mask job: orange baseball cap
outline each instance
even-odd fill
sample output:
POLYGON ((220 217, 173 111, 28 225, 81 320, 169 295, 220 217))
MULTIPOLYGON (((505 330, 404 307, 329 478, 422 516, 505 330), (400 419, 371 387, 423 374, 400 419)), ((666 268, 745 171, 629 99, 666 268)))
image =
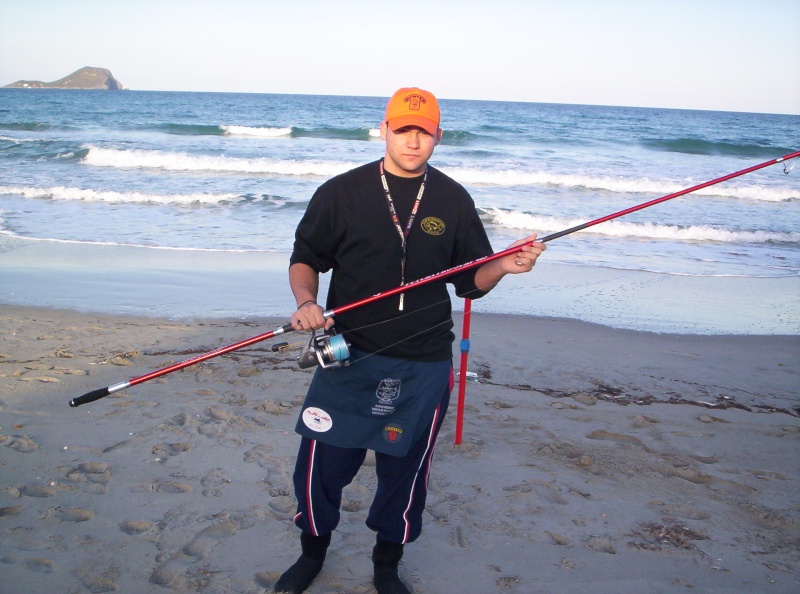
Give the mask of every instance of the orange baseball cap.
POLYGON ((387 104, 385 116, 385 120, 392 131, 411 125, 420 127, 433 136, 437 133, 440 121, 440 113, 438 103, 434 95, 428 91, 423 90, 416 87, 408 87, 397 90, 387 104))

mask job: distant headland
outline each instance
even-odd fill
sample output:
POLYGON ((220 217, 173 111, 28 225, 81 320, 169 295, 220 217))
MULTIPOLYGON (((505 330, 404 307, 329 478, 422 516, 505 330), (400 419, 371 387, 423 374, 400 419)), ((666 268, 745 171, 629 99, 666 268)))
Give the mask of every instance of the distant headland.
POLYGON ((102 90, 123 90, 123 86, 112 74, 108 69, 92 67, 84 67, 63 78, 53 82, 45 82, 33 80, 20 80, 5 86, 4 88, 49 89, 79 89, 102 90))

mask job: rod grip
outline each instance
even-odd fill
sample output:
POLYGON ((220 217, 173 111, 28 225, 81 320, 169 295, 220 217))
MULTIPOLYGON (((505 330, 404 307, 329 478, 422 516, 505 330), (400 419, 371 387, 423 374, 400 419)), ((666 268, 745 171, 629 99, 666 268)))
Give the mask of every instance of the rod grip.
POLYGON ((109 387, 106 387, 89 392, 79 397, 73 399, 69 401, 69 407, 77 407, 83 404, 90 403, 110 395, 109 387))

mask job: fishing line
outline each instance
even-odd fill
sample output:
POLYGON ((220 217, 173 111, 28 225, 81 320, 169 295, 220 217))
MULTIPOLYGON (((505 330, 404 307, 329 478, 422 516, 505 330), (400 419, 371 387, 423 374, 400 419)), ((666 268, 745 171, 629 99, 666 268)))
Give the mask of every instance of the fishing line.
MULTIPOLYGON (((430 304, 419 308, 413 311, 404 313, 399 316, 353 328, 340 332, 341 336, 354 332, 379 326, 385 324, 399 321, 407 317, 418 314, 426 310, 443 304, 448 302, 452 302, 452 300, 448 295, 448 298, 430 304)), ((480 292, 482 290, 477 288, 467 292, 464 298, 468 295, 476 292, 480 292)), ((438 324, 428 329, 431 330, 435 328, 440 324, 438 324)), ((398 342, 386 348, 400 344, 398 342)))
POLYGON ((421 331, 406 337, 382 348, 376 351, 367 354, 357 359, 351 360, 350 365, 360 362, 374 355, 377 355, 402 343, 424 334, 441 326, 444 326, 452 321, 449 319, 430 327, 428 327, 421 331))
MULTIPOLYGON (((463 320, 465 312, 461 311, 451 312, 451 319, 446 320, 412 335, 406 337, 382 348, 352 361, 348 364, 352 365, 365 359, 374 354, 378 354, 432 330, 447 324, 452 320, 455 326, 459 320, 463 320)), ((427 305, 413 311, 404 313, 399 316, 350 329, 340 332, 338 336, 344 336, 350 333, 375 327, 384 324, 399 321, 407 317, 421 313, 427 309, 435 307, 453 301, 448 295, 448 298, 427 305)), ((457 297, 467 299, 471 294, 482 292, 484 289, 476 288, 468 291, 462 296, 457 297)))

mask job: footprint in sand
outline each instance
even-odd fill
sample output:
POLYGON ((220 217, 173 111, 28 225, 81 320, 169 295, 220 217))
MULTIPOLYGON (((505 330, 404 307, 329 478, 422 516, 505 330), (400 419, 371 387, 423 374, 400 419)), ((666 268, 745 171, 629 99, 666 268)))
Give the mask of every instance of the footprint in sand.
POLYGON ((267 475, 265 481, 269 487, 269 493, 271 497, 287 496, 291 494, 292 490, 291 481, 281 459, 270 455, 273 447, 265 445, 257 445, 243 454, 243 461, 246 463, 255 463, 267 470, 267 475))
POLYGON ((279 496, 277 497, 272 497, 268 504, 273 516, 281 520, 289 520, 293 518, 295 513, 295 503, 292 497, 286 496, 279 496))
POLYGON ((236 392, 232 392, 226 394, 220 401, 221 404, 235 406, 242 406, 247 405, 248 401, 245 395, 241 393, 236 392))
POLYGON ((29 377, 18 377, 19 381, 37 381, 47 383, 61 383, 61 380, 57 378, 46 376, 41 376, 29 377))
POLYGON ((4 507, 0 508, 0 518, 8 516, 13 516, 18 515, 24 510, 24 506, 14 506, 4 507))
POLYGON ((234 434, 229 433, 227 429, 236 424, 241 426, 246 424, 245 420, 241 417, 229 411, 223 407, 210 407, 205 411, 205 415, 200 419, 200 423, 197 428, 198 433, 210 438, 223 439, 233 443, 238 446, 244 442, 234 434))
POLYGON ((113 578, 105 574, 115 574, 116 570, 112 569, 99 576, 93 572, 98 569, 93 566, 89 569, 81 568, 74 571, 75 575, 79 577, 85 591, 95 594, 118 591, 118 586, 113 578))
POLYGON ((205 558, 218 543, 221 540, 235 535, 239 528, 239 523, 233 520, 226 520, 202 529, 192 540, 183 547, 182 552, 187 555, 194 557, 205 558))
POLYGON ((222 468, 216 468, 210 472, 201 480, 201 484, 204 488, 201 495, 208 497, 220 497, 224 495, 224 486, 232 482, 222 468))
POLYGON ((457 525, 452 529, 450 541, 452 546, 463 549, 469 549, 469 541, 466 536, 464 529, 461 525, 457 525))
POLYGON ((365 486, 352 483, 343 489, 342 493, 343 501, 341 507, 342 511, 353 512, 357 512, 367 508, 371 504, 370 491, 365 486))
POLYGON ((207 416, 219 421, 230 421, 238 418, 238 415, 229 410, 225 407, 217 406, 212 406, 205 410, 207 416))
POLYGON ((83 462, 78 466, 78 470, 83 473, 87 474, 103 474, 110 473, 111 465, 105 462, 83 462))
POLYGON ((531 481, 522 481, 524 483, 503 487, 503 491, 517 493, 529 493, 533 490, 539 498, 549 503, 564 505, 568 503, 566 499, 559 491, 556 487, 546 482, 538 480, 531 481))
POLYGON ((153 447, 151 451, 159 460, 178 455, 192 450, 194 444, 191 442, 183 442, 181 443, 160 443, 153 447))
POLYGON ((248 529, 264 521, 269 515, 269 513, 265 507, 261 505, 253 505, 245 511, 237 512, 231 515, 231 519, 235 520, 238 524, 239 528, 243 530, 248 529))
POLYGON ((184 427, 191 426, 193 418, 186 413, 180 413, 164 421, 163 425, 170 427, 184 427))
POLYGON ((267 474, 265 481, 269 487, 268 491, 271 497, 286 496, 291 495, 293 490, 290 478, 282 462, 277 459, 267 459, 274 465, 268 468, 267 474))
POLYGON ((158 526, 155 522, 143 521, 137 521, 129 520, 122 522, 119 526, 120 530, 125 533, 133 536, 152 535, 150 536, 157 534, 158 530, 158 526))
POLYGON ((595 551, 610 554, 616 554, 616 549, 611 539, 605 537, 595 536, 591 536, 584 544, 585 547, 595 551))
POLYGON ((82 522, 90 520, 94 518, 94 512, 84 508, 72 507, 63 508, 59 507, 52 510, 53 515, 63 522, 82 522))
POLYGON ((695 484, 708 486, 714 489, 721 489, 735 495, 740 495, 746 497, 757 493, 757 489, 743 483, 718 478, 704 473, 693 467, 671 467, 665 472, 665 476, 672 476, 677 477, 695 484))
POLYGON ((587 439, 614 441, 614 442, 631 444, 639 446, 643 448, 647 451, 650 451, 638 438, 624 434, 602 430, 595 430, 586 435, 587 439))
POLYGON ((277 403, 271 400, 266 400, 253 407, 254 411, 263 412, 274 415, 287 415, 291 413, 291 403, 281 402, 277 403))
POLYGON ((156 567, 153 571, 150 578, 150 582, 156 585, 176 591, 183 591, 186 584, 186 567, 181 563, 175 560, 171 559, 156 567))
POLYGON ((472 484, 470 489, 465 489, 463 494, 455 493, 444 493, 444 497, 438 501, 429 505, 427 510, 433 517, 435 522, 440 525, 449 525, 453 516, 462 517, 471 515, 475 517, 480 516, 483 511, 480 500, 465 494, 478 491, 478 486, 472 484))
POLYGON ((156 479, 152 484, 150 488, 154 491, 173 494, 181 494, 190 492, 193 490, 192 486, 187 483, 176 481, 156 479))
POLYGON ((52 573, 56 571, 56 566, 55 562, 49 559, 43 558, 35 558, 27 561, 26 566, 31 570, 35 572, 44 573, 52 573))
POLYGON ((83 462, 76 467, 71 469, 66 473, 65 478, 68 482, 80 485, 81 490, 87 493, 100 494, 105 494, 107 491, 107 485, 111 478, 111 465, 105 462, 83 462))
POLYGON ((25 485, 19 490, 21 495, 38 498, 43 498, 55 496, 57 492, 55 488, 37 485, 25 485))
POLYGON ((256 463, 263 468, 271 469, 274 465, 275 458, 271 457, 270 455, 273 449, 273 446, 263 445, 257 445, 243 454, 243 461, 247 463, 256 463))
POLYGON ((562 495, 556 487, 546 482, 538 480, 532 481, 534 490, 539 497, 550 503, 561 505, 566 505, 568 502, 566 498, 562 495))
POLYGON ((278 580, 282 572, 272 571, 260 571, 255 574, 255 583, 266 590, 270 592, 274 585, 278 580))
POLYGON ((0 443, 10 448, 23 453, 28 453, 33 452, 39 449, 39 444, 35 441, 29 438, 9 435, 0 435, 0 443))

